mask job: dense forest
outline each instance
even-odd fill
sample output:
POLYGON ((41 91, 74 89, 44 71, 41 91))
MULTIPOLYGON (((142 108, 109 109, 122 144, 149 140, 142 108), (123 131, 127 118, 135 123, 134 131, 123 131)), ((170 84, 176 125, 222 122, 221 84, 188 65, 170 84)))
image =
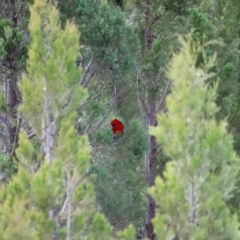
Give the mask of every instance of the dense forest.
POLYGON ((161 240, 240 240, 240 234, 240 21, 240 0, 0 0, 0 7, 0 239, 5 240, 65 239, 70 240, 133 240, 138 239, 161 240))

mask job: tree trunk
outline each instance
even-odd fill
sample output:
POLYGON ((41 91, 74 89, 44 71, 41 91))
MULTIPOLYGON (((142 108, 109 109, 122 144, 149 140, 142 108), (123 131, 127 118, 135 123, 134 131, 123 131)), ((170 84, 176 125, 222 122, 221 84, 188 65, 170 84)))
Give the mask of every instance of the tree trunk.
POLYGON ((7 105, 7 127, 6 131, 7 141, 7 153, 10 157, 11 156, 14 154, 16 146, 17 140, 17 124, 16 126, 17 118, 17 112, 16 108, 18 104, 18 100, 15 88, 16 86, 17 88, 16 83, 12 75, 14 74, 10 74, 11 79, 6 80, 6 85, 7 105))
MULTIPOLYGON (((17 145, 17 140, 18 135, 17 130, 17 107, 19 103, 19 101, 17 93, 18 92, 17 81, 16 77, 17 63, 13 53, 12 52, 12 56, 6 58, 7 65, 5 81, 5 91, 7 103, 7 110, 6 117, 7 115, 6 124, 6 153, 11 157, 16 154, 15 153, 15 149, 17 145)), ((9 18, 12 22, 12 29, 17 28, 18 24, 18 20, 16 10, 16 6, 15 0, 10 0, 9 3, 11 11, 9 11, 9 18)))
MULTIPOLYGON (((154 185, 154 181, 156 176, 156 163, 157 149, 157 145, 156 140, 154 136, 149 135, 149 146, 148 159, 146 175, 147 182, 147 186, 150 187, 154 185)), ((149 107, 148 116, 148 122, 149 126, 156 126, 157 124, 155 115, 156 113, 156 105, 155 94, 151 93, 151 88, 154 83, 154 77, 151 71, 149 69, 146 76, 148 83, 149 88, 148 95, 148 103, 149 107)), ((156 204, 152 197, 148 194, 147 201, 146 223, 145 236, 151 240, 155 240, 155 236, 153 226, 151 222, 155 215, 156 204)), ((151 27, 150 29, 151 23, 151 13, 150 9, 151 5, 151 0, 146 0, 146 5, 145 18, 146 22, 145 33, 145 54, 148 54, 152 47, 152 43, 153 41, 151 27)))
MULTIPOLYGON (((154 181, 156 176, 156 157, 157 145, 155 137, 151 136, 149 136, 149 156, 147 174, 147 186, 150 187, 154 185, 154 181)), ((149 195, 148 194, 147 200, 147 204, 146 223, 146 237, 152 240, 156 239, 155 238, 155 236, 153 227, 152 222, 151 222, 155 215, 155 210, 156 206, 155 202, 151 196, 149 195)))
MULTIPOLYGON (((148 188, 153 186, 157 172, 156 160, 157 154, 157 145, 156 138, 153 136, 149 135, 149 143, 147 171, 147 176, 146 176, 148 188)), ((151 240, 154 240, 155 238, 154 230, 152 222, 151 222, 155 215, 155 212, 156 204, 152 197, 148 194, 147 201, 146 224, 146 237, 151 240)), ((150 101, 149 121, 149 126, 155 126, 157 125, 156 116, 155 118, 156 110, 156 105, 154 99, 148 99, 152 101, 151 103, 150 101)))

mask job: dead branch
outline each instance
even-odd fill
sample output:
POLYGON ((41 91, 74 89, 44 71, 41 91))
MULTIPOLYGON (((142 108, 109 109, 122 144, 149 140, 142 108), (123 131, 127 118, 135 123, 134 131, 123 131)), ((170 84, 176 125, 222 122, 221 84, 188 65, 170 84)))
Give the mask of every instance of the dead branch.
POLYGON ((92 97, 81 105, 79 108, 80 108, 86 105, 92 101, 93 100, 94 100, 100 96, 102 92, 106 89, 109 84, 109 82, 108 80, 107 84, 104 85, 96 95, 92 97))
POLYGON ((157 111, 159 111, 164 100, 167 92, 171 84, 171 83, 169 80, 165 88, 160 100, 157 106, 157 111))
POLYGON ((95 127, 88 132, 85 132, 85 134, 88 133, 89 134, 97 130, 103 122, 107 117, 112 109, 114 105, 115 101, 114 100, 109 108, 106 112, 104 116, 103 117, 95 127))
POLYGON ((141 114, 142 116, 142 118, 143 120, 145 115, 144 112, 148 115, 149 115, 149 112, 146 105, 145 101, 142 98, 141 100, 140 93, 140 88, 139 84, 140 74, 137 66, 136 65, 137 71, 137 80, 136 78, 137 86, 137 93, 138 101, 140 109, 141 114))
POLYGON ((86 81, 87 74, 88 74, 91 67, 93 63, 93 54, 89 62, 85 68, 84 74, 81 81, 81 85, 84 87, 86 87, 88 85, 89 81, 88 80, 86 84, 85 80, 86 81))

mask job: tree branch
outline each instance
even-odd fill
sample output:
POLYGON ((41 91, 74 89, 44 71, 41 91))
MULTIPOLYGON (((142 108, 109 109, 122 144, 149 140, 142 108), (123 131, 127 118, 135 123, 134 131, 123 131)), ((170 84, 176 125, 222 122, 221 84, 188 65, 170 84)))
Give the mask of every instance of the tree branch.
POLYGON ((137 66, 136 65, 137 73, 137 77, 136 81, 137 85, 137 92, 138 102, 140 109, 141 114, 143 119, 144 119, 144 110, 146 114, 149 115, 149 112, 146 105, 144 100, 142 98, 141 100, 140 93, 139 88, 140 90, 139 82, 140 76, 139 71, 137 66))
POLYGON ((44 115, 42 121, 42 127, 44 151, 46 155, 46 157, 49 163, 51 164, 52 160, 52 156, 53 138, 54 135, 53 130, 54 126, 52 125, 55 124, 51 122, 50 109, 49 103, 50 104, 48 97, 46 79, 44 79, 44 84, 43 82, 44 88, 44 115))
POLYGON ((84 74, 81 81, 81 85, 84 87, 86 87, 89 81, 86 83, 85 82, 87 75, 92 65, 93 61, 93 54, 89 62, 85 68, 84 74))
POLYGON ((229 0, 227 6, 226 14, 224 15, 222 20, 216 30, 216 33, 220 30, 223 24, 224 23, 229 12, 230 3, 233 1, 229 0))
POLYGON ((190 223, 194 224, 195 222, 195 217, 197 209, 196 208, 195 190, 195 188, 193 180, 192 180, 189 187, 189 199, 191 211, 190 214, 190 223))
POLYGON ((67 217, 67 235, 66 240, 70 240, 71 238, 71 225, 72 211, 72 207, 71 198, 72 192, 70 186, 67 191, 68 192, 68 196, 69 200, 67 206, 68 206, 67 217))
POLYGON ((99 127, 107 117, 112 109, 114 105, 115 101, 113 101, 111 105, 101 120, 102 121, 98 121, 100 122, 92 129, 88 132, 84 132, 85 134, 88 133, 89 134, 93 132, 99 128, 99 127))
POLYGON ((152 157, 153 159, 157 157, 157 155, 161 152, 163 147, 159 147, 161 148, 155 153, 156 154, 152 157))
POLYGON ((109 82, 106 82, 108 83, 101 88, 103 89, 100 89, 98 93, 94 96, 82 104, 79 108, 80 108, 86 105, 92 101, 93 100, 100 96, 102 92, 106 89, 109 84, 109 82))
POLYGON ((160 100, 157 106, 157 111, 159 111, 163 102, 165 98, 165 96, 171 84, 171 83, 169 80, 165 88, 160 100))
POLYGON ((1 124, 5 125, 3 126, 8 126, 8 120, 7 120, 10 116, 10 114, 8 113, 1 113, 0 116, 0 120, 1 124))

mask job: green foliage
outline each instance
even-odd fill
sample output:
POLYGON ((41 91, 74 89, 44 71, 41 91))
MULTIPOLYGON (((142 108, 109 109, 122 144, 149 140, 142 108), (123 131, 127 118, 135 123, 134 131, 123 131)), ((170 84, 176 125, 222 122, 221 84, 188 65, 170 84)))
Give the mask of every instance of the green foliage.
POLYGON ((130 226, 122 231, 118 232, 118 236, 120 239, 121 240, 135 239, 136 233, 136 232, 135 228, 131 225, 130 226))
POLYGON ((94 173, 96 176, 95 181, 96 197, 102 211, 110 221, 113 226, 118 230, 128 226, 130 222, 138 226, 142 226, 144 220, 145 202, 145 188, 144 177, 141 171, 143 170, 144 166, 143 158, 147 148, 147 139, 141 122, 137 120, 132 120, 129 125, 125 126, 126 130, 123 136, 119 140, 118 142, 107 145, 100 151, 94 152, 92 164, 90 169, 90 173, 94 173))
POLYGON ((49 234, 50 222, 46 220, 42 213, 38 211, 32 206, 31 201, 30 185, 31 177, 23 168, 19 167, 17 175, 14 176, 12 181, 8 185, 7 189, 1 188, 0 196, 2 204, 0 211, 0 215, 1 223, 0 235, 1 239, 15 239, 13 238, 22 239, 41 239, 41 237, 45 237, 49 238, 51 236, 47 234, 49 234), (29 230, 33 228, 38 228, 38 221, 40 222, 42 219, 42 225, 45 225, 44 234, 39 238, 39 231, 29 230))
MULTIPOLYGON (((32 7, 30 10, 32 18, 35 20, 30 22, 29 28, 32 40, 31 46, 28 53, 29 57, 27 69, 29 74, 24 74, 22 82, 19 86, 22 92, 24 101, 28 104, 22 105, 20 109, 29 120, 30 124, 34 127, 34 131, 39 138, 42 134, 42 120, 39 116, 39 114, 43 114, 45 125, 49 125, 49 121, 48 117, 54 119, 51 121, 58 123, 60 119, 72 112, 86 95, 86 91, 79 87, 76 87, 79 83, 81 75, 81 71, 75 67, 75 63, 77 56, 78 48, 78 35, 76 27, 68 22, 64 30, 60 30, 58 25, 59 21, 58 12, 50 6, 46 6, 46 10, 38 13, 34 12, 32 7), (48 25, 44 26, 44 20, 48 25), (69 51, 65 51, 67 47, 69 51)), ((41 8, 41 4, 40 4, 36 8, 41 8)))
POLYGON ((119 74, 124 77, 129 69, 133 67, 133 57, 136 53, 139 47, 138 40, 132 28, 126 25, 124 16, 121 10, 104 2, 89 0, 84 0, 80 1, 74 1, 70 6, 67 2, 59 1, 59 8, 61 12, 62 20, 65 22, 67 18, 71 18, 75 17, 75 21, 76 21, 82 34, 82 42, 86 49, 82 51, 89 51, 90 48, 90 54, 94 55, 95 68, 99 71, 108 68, 109 70, 104 72, 105 78, 106 80, 106 74, 109 74, 119 78, 119 74))
POLYGON ((13 174, 17 172, 16 164, 12 161, 11 160, 9 156, 5 154, 0 154, 0 170, 3 174, 4 173, 3 177, 0 181, 1 182, 8 182, 11 178, 13 174))
POLYGON ((0 111, 6 111, 7 107, 7 102, 4 95, 1 93, 0 94, 0 111))
POLYGON ((192 1, 186 0, 169 0, 171 1, 166 0, 162 0, 162 3, 166 11, 174 12, 180 14, 186 13, 187 7, 189 5, 193 3, 197 3, 197 1, 196 0, 192 1))
POLYGON ((29 19, 29 4, 32 4, 33 0, 17 0, 13 2, 9 2, 8 0, 2 0, 0 4, 0 60, 2 60, 4 64, 1 66, 4 67, 11 68, 13 63, 15 67, 14 72, 16 74, 18 70, 24 66, 26 61, 29 38, 27 31, 27 27, 29 19))
MULTIPOLYGON (((232 191, 233 179, 236 175, 235 170, 230 181, 228 174, 235 165, 231 161, 237 158, 229 153, 231 146, 225 142, 230 141, 222 125, 218 126, 212 117, 216 115, 217 120, 228 119, 228 130, 234 134, 234 146, 240 153, 239 96, 239 0, 208 1, 172 0, 151 1, 150 10, 150 22, 146 22, 146 1, 85 0, 55 1, 60 11, 60 18, 56 9, 39 0, 31 9, 30 38, 26 32, 28 17, 28 0, 16 0, 11 6, 7 0, 0 3, 0 56, 3 82, 10 77, 18 79, 18 69, 24 65, 29 38, 32 39, 27 68, 22 81, 19 85, 23 98, 23 104, 20 108, 36 136, 30 143, 27 133, 21 130, 17 155, 20 162, 19 172, 6 189, 1 188, 0 192, 2 205, 0 212, 1 229, 0 239, 50 239, 55 228, 62 239, 66 239, 70 231, 73 240, 85 237, 90 228, 89 239, 94 238, 110 239, 116 229, 122 229, 131 222, 135 225, 143 226, 146 193, 143 174, 144 170, 144 159, 147 149, 146 127, 138 120, 140 112, 137 106, 140 101, 146 105, 140 110, 145 111, 152 101, 157 103, 163 93, 168 80, 164 69, 173 53, 179 49, 176 33, 183 35, 193 28, 193 39, 201 43, 215 38, 225 45, 208 45, 186 56, 185 66, 182 61, 176 76, 169 77, 174 81, 179 78, 179 85, 173 84, 173 97, 168 100, 169 115, 176 113, 169 124, 160 118, 160 125, 167 131, 159 130, 162 134, 159 140, 164 146, 164 153, 157 156, 157 170, 161 176, 166 163, 171 159, 178 163, 169 163, 165 174, 166 182, 157 182, 161 196, 160 202, 161 212, 160 224, 154 225, 158 234, 165 234, 164 229, 166 221, 161 215, 174 216, 177 220, 184 236, 198 232, 199 238, 207 239, 215 236, 200 236, 205 233, 200 228, 208 227, 208 222, 213 221, 211 232, 217 232, 216 225, 224 226, 219 239, 223 238, 231 222, 225 203, 227 201, 232 212, 239 215, 239 180, 232 191), (185 217, 189 209, 185 191, 191 180, 196 186, 196 195, 203 203, 198 211, 199 225, 190 226, 185 217), (113 142, 109 122, 113 116, 121 116, 125 125, 125 135, 117 142, 113 142), (65 200, 71 198, 72 208, 70 230, 65 227, 60 230, 57 222, 64 222, 68 217, 68 208, 63 208, 65 200), (145 30, 148 26, 151 32, 152 47, 146 54, 145 47, 145 30), (108 218, 115 229, 112 229, 102 215, 91 216, 95 203, 108 218), (95 173, 96 204, 93 197, 93 185, 88 182, 88 172, 95 173), (219 208, 223 209, 219 214, 226 222, 210 219, 210 215, 215 216, 219 208), (213 66, 205 67, 215 51, 218 56, 213 66), (90 167, 88 162, 90 150, 87 137, 79 137, 88 132, 92 150, 90 167), (191 80, 186 91, 182 90, 186 79, 195 79, 193 88, 191 80), (206 93, 202 88, 203 82, 214 89, 206 93), (213 195, 208 201, 200 194, 204 191, 213 195), (81 46, 79 49, 79 35, 77 29, 81 31, 81 46), (18 67, 9 72, 10 63, 18 67), (88 100, 86 91, 78 86, 82 85, 88 88, 88 100), (71 19, 76 23, 77 27, 69 23, 67 19, 71 19), (150 72, 152 76, 152 84, 147 80, 150 72), (76 67, 76 61, 86 72, 76 67), (209 103, 215 100, 219 108, 209 103), (205 75, 208 70, 216 75, 205 75), (197 65, 189 67, 190 60, 197 65), (76 121, 77 137, 73 126, 76 121), (229 167, 224 160, 230 158, 229 167), (199 178, 204 179, 200 186, 198 182, 199 178), (216 95, 216 81, 219 82, 216 95), (188 98, 186 106, 183 99, 188 98), (181 209, 177 212, 175 206, 181 209), (221 137, 222 143, 217 142, 221 137), (73 113, 78 110, 77 116, 73 113), (233 193, 233 198, 228 194, 233 193), (180 210, 185 210, 184 215, 180 210)), ((16 166, 4 155, 0 155, 0 168, 8 181, 16 170, 16 166)), ((4 90, 0 91, 0 114, 9 110, 4 90)), ((120 239, 135 239, 135 232, 133 226, 118 235, 120 239)), ((166 110, 164 100, 160 110, 166 110)), ((1 132, 6 127, 2 121, 1 132)), ((142 111, 144 119, 148 113, 142 111)))
MULTIPOLYGON (((146 2, 142 1, 119 1, 82 0, 66 1, 57 1, 62 25, 65 29, 59 30, 59 19, 57 11, 47 5, 44 11, 40 9, 45 3, 38 2, 37 12, 31 10, 34 17, 30 24, 32 42, 27 70, 20 85, 24 103, 20 109, 29 122, 36 136, 34 142, 37 146, 28 141, 26 133, 21 132, 18 158, 26 172, 37 172, 37 177, 31 178, 32 197, 36 208, 41 209, 41 216, 34 215, 40 226, 37 231, 40 236, 46 226, 41 225, 47 218, 50 222, 49 228, 46 232, 50 234, 57 222, 45 216, 53 209, 59 213, 58 207, 64 204, 66 185, 62 185, 62 179, 66 179, 65 184, 70 184, 73 178, 80 186, 75 188, 72 200, 74 207, 81 198, 81 208, 76 207, 72 216, 71 231, 75 233, 82 230, 90 215, 79 214, 80 209, 88 208, 87 200, 92 203, 92 185, 88 183, 85 175, 88 164, 89 149, 86 138, 78 139, 72 126, 76 120, 77 135, 90 133, 89 139, 92 147, 92 155, 90 171, 96 174, 95 184, 98 202, 101 209, 111 221, 112 225, 122 229, 132 221, 134 225, 143 224, 145 197, 144 179, 142 175, 143 160, 147 147, 145 132, 146 126, 132 119, 139 118, 140 113, 137 106, 139 100, 145 103, 147 107, 153 99, 156 103, 160 99, 168 80, 164 69, 173 52, 179 49, 179 44, 176 40, 176 33, 184 34, 194 28, 193 38, 201 43, 214 37, 225 46, 207 46, 199 52, 198 58, 194 60, 197 67, 204 67, 215 51, 219 55, 211 71, 217 74, 202 80, 215 88, 215 81, 219 81, 218 92, 216 100, 221 111, 195 103, 201 94, 195 92, 189 98, 189 108, 194 107, 203 111, 193 118, 199 118, 199 125, 203 118, 211 119, 215 113, 218 119, 229 118, 228 129, 235 133, 235 148, 239 148, 239 82, 239 24, 238 1, 194 1, 172 0, 152 1, 150 6, 151 24, 146 23, 145 18, 146 2), (112 142, 112 135, 109 124, 110 116, 122 116, 126 127, 124 135, 117 144, 112 142), (144 50, 144 29, 150 27, 153 43, 151 49, 147 54, 144 50), (80 51, 79 47, 79 36, 75 27, 66 20, 70 18, 74 20, 82 34, 80 51), (76 68, 76 63, 84 67, 91 63, 89 70, 82 75, 81 70, 76 68), (88 88, 89 97, 86 101, 86 91, 79 87, 80 83, 88 88), (52 164, 42 163, 42 151, 45 158, 52 164), (152 75, 152 85, 147 80, 149 71, 152 75), (142 50, 137 38, 142 40, 142 50), (78 117, 71 113, 78 110, 78 117), (137 99, 137 90, 141 99, 137 99), (122 8, 114 7, 119 4, 122 8)), ((0 59, 19 53, 18 49, 27 49, 22 42, 26 37, 21 30, 12 28, 10 20, 0 19, 0 59)), ((162 135, 168 139, 169 150, 165 145, 165 153, 172 148, 178 148, 178 140, 167 136, 177 129, 175 125, 179 127, 185 151, 195 151, 184 139, 184 128, 186 124, 180 116, 175 119, 174 127, 168 126, 169 130, 162 135)), ((160 175, 167 161, 175 158, 171 155, 160 154, 157 159, 160 175)), ((102 224, 104 233, 101 238, 108 238, 110 231, 105 225, 103 217, 98 217, 96 221, 102 224)), ((238 194, 236 190, 234 200, 229 201, 232 211, 238 212, 238 194)), ((182 104, 179 100, 183 93, 178 92, 179 110, 188 117, 189 109, 182 109, 182 104)), ((133 238, 134 232, 129 228, 123 238, 133 238)), ((7 108, 6 101, 0 98, 0 107, 4 112, 7 108)), ((62 238, 67 238, 68 230, 64 227, 59 233, 62 238)), ((218 148, 213 148, 207 157, 212 158, 218 153, 218 148)), ((213 139, 208 139, 199 149, 206 148, 213 139)), ((222 164, 216 168, 212 166, 217 174, 221 174, 222 164)), ((27 16, 19 22, 23 26, 28 21, 27 16)), ((179 70, 178 76, 181 80, 186 74, 179 70)), ((4 169, 11 167, 4 160, 2 164, 4 169)), ((214 121, 208 124, 215 132, 214 121)), ((224 137, 224 133, 218 134, 215 138, 224 137)), ((163 101, 160 111, 165 108, 163 101)), ((67 219, 65 211, 63 219, 67 219)), ((21 7, 27 9, 27 4, 21 7)), ((74 233, 72 237, 78 239, 74 233)), ((199 159, 204 158, 199 154, 199 159)), ((96 232, 92 236, 97 237, 96 232)))
POLYGON ((92 221, 92 224, 89 230, 90 234, 88 235, 87 240, 96 239, 107 239, 111 240, 114 238, 111 238, 112 232, 112 228, 103 215, 102 215, 98 213, 98 214, 95 215, 92 221))
MULTIPOLYGON (((239 18, 238 7, 239 3, 235 2, 229 2, 224 0, 218 2, 214 1, 210 2, 203 1, 199 8, 194 10, 195 14, 191 14, 193 28, 202 29, 201 32, 205 34, 205 38, 209 40, 209 37, 213 37, 223 44, 224 42, 224 46, 212 46, 207 48, 206 53, 210 55, 214 52, 217 52, 218 57, 215 66, 212 70, 216 73, 215 77, 209 80, 211 83, 217 80, 219 81, 218 96, 216 101, 221 110, 217 114, 217 119, 223 119, 230 116, 235 116, 239 103, 239 81, 238 83, 239 75, 238 67, 239 63, 239 55, 238 51, 239 47, 239 35, 237 32, 239 28, 239 23, 238 25, 239 18)), ((238 139, 236 131, 233 131, 236 141, 238 139)), ((236 122, 231 122, 231 124, 235 129, 236 122)))
POLYGON ((18 29, 13 29, 11 26, 11 24, 10 20, 6 19, 0 19, 0 59, 2 60, 7 56, 11 55, 11 53, 16 52, 21 42, 23 37, 21 33, 18 29))
POLYGON ((153 221, 156 233, 159 239, 171 239, 175 237, 181 239, 240 239, 239 224, 235 215, 232 215, 226 203, 231 197, 239 170, 240 159, 236 155, 233 149, 233 137, 227 133, 226 126, 226 122, 217 123, 214 117, 218 109, 214 101, 216 97, 216 86, 209 88, 204 83, 210 76, 209 71, 213 64, 213 59, 209 60, 203 69, 195 67, 199 51, 202 51, 202 45, 196 45, 193 52, 191 44, 192 39, 188 35, 187 42, 181 41, 183 46, 180 53, 174 56, 171 66, 168 70, 168 76, 173 81, 172 92, 166 100, 169 111, 167 115, 158 115, 158 120, 161 124, 150 131, 162 145, 166 155, 170 157, 172 161, 167 164, 164 174, 165 181, 158 177, 156 179, 155 186, 150 189, 150 192, 160 207, 157 211, 156 216, 153 221))
POLYGON ((145 190, 144 179, 141 175, 139 163, 142 165, 143 154, 146 150, 146 137, 143 130, 139 131, 141 126, 136 126, 140 123, 134 124, 130 123, 132 118, 133 110, 138 113, 136 106, 136 93, 134 88, 129 83, 134 65, 134 57, 138 54, 139 48, 139 43, 136 35, 132 27, 128 25, 124 13, 113 5, 106 3, 109 1, 74 1, 69 4, 65 1, 58 1, 58 6, 60 10, 63 23, 68 18, 73 18, 78 25, 81 32, 81 64, 86 67, 93 55, 93 59, 91 69, 94 75, 87 84, 89 92, 89 101, 78 109, 79 119, 77 126, 77 130, 79 134, 89 132, 89 139, 92 146, 92 152, 91 159, 92 165, 90 169, 90 173, 96 173, 95 185, 97 197, 97 201, 100 206, 103 213, 105 213, 113 226, 119 225, 121 229, 126 226, 132 221, 135 223, 143 222, 144 210, 143 193, 140 192, 145 190), (112 136, 109 115, 114 117, 115 112, 124 117, 126 116, 126 110, 130 116, 129 122, 123 121, 126 125, 125 137, 120 140, 119 154, 114 157, 117 146, 112 143, 112 136), (137 181, 139 181, 139 187, 137 188, 137 181), (127 193, 122 194, 123 190, 127 193))
POLYGON ((30 9, 31 14, 29 28, 32 41, 30 47, 27 67, 28 73, 23 75, 23 79, 19 86, 22 92, 23 102, 20 109, 29 122, 45 154, 44 161, 38 159, 39 154, 25 132, 21 131, 19 138, 19 146, 16 152, 19 162, 18 172, 6 188, 1 187, 0 192, 1 205, 0 212, 1 225, 0 234, 1 239, 51 239, 53 235, 59 234, 61 238, 83 239, 87 236, 86 228, 87 226, 94 236, 111 234, 111 228, 100 214, 96 215, 91 225, 90 218, 93 214, 94 206, 93 186, 86 175, 90 151, 88 140, 86 136, 79 138, 76 134, 74 127, 77 105, 86 99, 86 91, 78 84, 82 73, 75 65, 78 49, 78 31, 73 24, 67 23, 64 29, 60 29, 57 9, 45 1, 36 0, 34 4, 30 9), (66 226, 60 230, 61 222, 66 222, 66 226), (64 50, 68 47, 68 51, 64 50))
POLYGON ((214 33, 215 27, 212 23, 207 14, 203 12, 202 11, 200 8, 194 8, 191 12, 191 13, 189 17, 189 29, 194 29, 195 31, 195 37, 199 38, 203 38, 203 35, 209 39, 212 38, 214 33))
MULTIPOLYGON (((17 113, 17 106, 20 101, 21 95, 18 90, 16 82, 20 79, 20 71, 24 69, 26 61, 29 38, 27 31, 27 24, 29 17, 29 0, 18 0, 14 1, 2 0, 0 3, 0 72, 0 109, 1 141, 0 146, 1 152, 7 154, 11 157, 9 161, 13 160, 15 153, 15 148, 17 145, 18 135, 18 128, 24 121, 22 121, 17 113)), ((12 163, 8 163, 9 167, 12 163)), ((4 172, 2 172, 3 176, 4 172)))

